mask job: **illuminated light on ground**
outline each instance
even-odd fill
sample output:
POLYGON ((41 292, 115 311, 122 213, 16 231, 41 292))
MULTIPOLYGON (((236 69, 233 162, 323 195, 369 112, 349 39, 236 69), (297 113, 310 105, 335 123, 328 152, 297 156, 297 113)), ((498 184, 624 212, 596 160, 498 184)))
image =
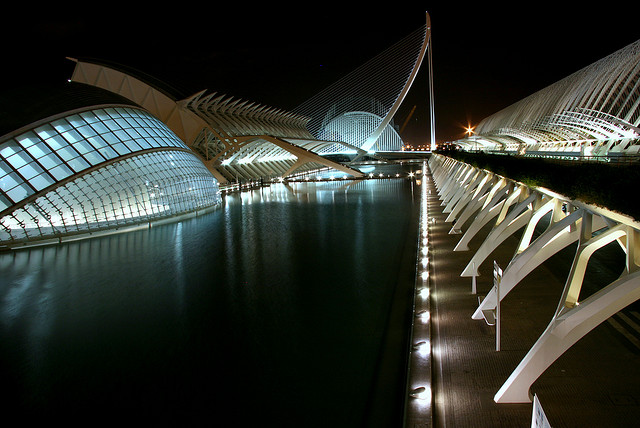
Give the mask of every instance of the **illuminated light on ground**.
POLYGON ((423 310, 416 313, 416 317, 418 317, 421 321, 423 323, 428 323, 430 318, 430 312, 427 310, 423 310))
POLYGON ((430 355, 430 342, 428 341, 421 341, 414 344, 413 349, 422 357, 430 355))
POLYGON ((410 396, 425 403, 430 403, 431 399, 431 388, 429 387, 422 386, 416 388, 411 391, 410 396))
POLYGON ((431 319, 430 306, 431 292, 429 286, 429 282, 431 278, 430 267, 429 229, 433 223, 433 219, 429 217, 427 198, 428 194, 426 168, 422 169, 420 173, 424 172, 420 179, 416 179, 416 185, 426 184, 421 189, 418 232, 418 242, 416 267, 414 311, 415 322, 412 328, 412 345, 411 350, 416 367, 410 368, 412 386, 408 392, 413 401, 411 408, 417 418, 429 418, 433 398, 430 384, 431 374, 430 368, 424 365, 430 365, 433 352, 430 340, 430 327, 431 319))
POLYGON ((429 297, 430 293, 430 292, 429 288, 424 287, 426 288, 421 288, 418 293, 419 296, 424 300, 425 300, 429 297))

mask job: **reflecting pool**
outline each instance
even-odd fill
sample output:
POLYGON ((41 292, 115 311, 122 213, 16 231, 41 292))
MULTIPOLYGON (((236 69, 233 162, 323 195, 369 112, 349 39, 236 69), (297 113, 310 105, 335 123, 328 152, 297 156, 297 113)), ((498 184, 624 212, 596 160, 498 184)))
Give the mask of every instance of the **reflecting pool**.
MULTIPOLYGON (((393 322, 392 307, 416 268, 406 255, 415 253, 419 183, 406 177, 374 180, 276 184, 249 192, 227 195, 220 210, 192 219, 144 230, 51 246, 0 254, 0 383, 9 396, 1 402, 5 418, 18 413, 24 420, 83 422, 165 422, 220 426, 231 417, 232 426, 361 426, 370 416, 380 391, 403 391, 401 346, 394 362, 381 356, 396 354, 390 347, 393 322)), ((401 403, 389 403, 389 418, 401 410, 401 403)), ((418 167, 407 165, 397 168, 403 174, 418 167)))

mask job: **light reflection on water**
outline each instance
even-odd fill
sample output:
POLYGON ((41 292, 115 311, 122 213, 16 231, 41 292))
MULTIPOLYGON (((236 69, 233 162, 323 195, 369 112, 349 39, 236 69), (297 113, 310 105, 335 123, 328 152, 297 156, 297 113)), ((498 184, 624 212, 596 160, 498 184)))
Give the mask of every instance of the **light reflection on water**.
POLYGON ((361 423, 375 372, 391 298, 398 275, 398 257, 408 236, 417 233, 408 229, 413 208, 412 183, 406 179, 279 184, 257 190, 226 196, 222 209, 195 219, 134 232, 0 255, 0 382, 14 393, 5 408, 68 415, 70 404, 78 411, 107 412, 117 418, 130 407, 142 418, 214 419, 237 412, 259 412, 261 422, 295 420, 303 426, 324 425, 353 426, 361 423))

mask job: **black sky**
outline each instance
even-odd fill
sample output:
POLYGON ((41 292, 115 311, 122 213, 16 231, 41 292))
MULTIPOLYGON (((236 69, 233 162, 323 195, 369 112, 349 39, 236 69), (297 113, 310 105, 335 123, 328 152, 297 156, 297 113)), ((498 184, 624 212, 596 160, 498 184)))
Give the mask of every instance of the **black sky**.
MULTIPOLYGON (((410 33, 424 23, 426 10, 431 15, 436 117, 436 140, 441 141, 462 138, 466 124, 475 124, 485 117, 640 39, 640 28, 634 25, 640 6, 612 6, 589 8, 579 3, 568 5, 538 2, 531 6, 506 7, 482 4, 470 7, 451 3, 447 6, 423 1, 419 6, 401 6, 395 2, 384 8, 360 2, 356 9, 348 3, 296 3, 292 6, 253 6, 243 3, 224 10, 219 2, 201 4, 175 3, 169 8, 151 2, 141 10, 133 8, 134 3, 107 3, 91 11, 69 4, 51 6, 52 10, 26 10, 2 25, 0 36, 5 41, 0 91, 34 83, 67 80, 73 66, 65 57, 88 57, 114 61, 140 70, 191 94, 204 89, 286 110, 290 110, 410 33)), ((424 65, 396 120, 400 125, 415 104, 416 109, 403 137, 412 142, 427 140, 429 133, 427 69, 424 65)))

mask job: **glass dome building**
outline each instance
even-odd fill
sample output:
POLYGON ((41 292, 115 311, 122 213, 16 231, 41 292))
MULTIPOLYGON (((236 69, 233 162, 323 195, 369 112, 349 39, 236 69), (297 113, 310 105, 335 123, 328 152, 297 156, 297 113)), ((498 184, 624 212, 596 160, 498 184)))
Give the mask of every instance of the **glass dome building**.
MULTIPOLYGON (((154 222, 215 208, 221 201, 218 183, 199 158, 161 121, 144 109, 123 100, 113 103, 113 96, 105 93, 106 98, 95 97, 97 89, 69 83, 82 106, 28 124, 0 138, 0 248, 67 240, 90 234, 148 226, 154 222), (103 104, 96 104, 96 99, 101 99, 103 104)), ((66 89, 64 100, 74 99, 66 89)), ((50 108, 66 106, 49 102, 50 108)))

